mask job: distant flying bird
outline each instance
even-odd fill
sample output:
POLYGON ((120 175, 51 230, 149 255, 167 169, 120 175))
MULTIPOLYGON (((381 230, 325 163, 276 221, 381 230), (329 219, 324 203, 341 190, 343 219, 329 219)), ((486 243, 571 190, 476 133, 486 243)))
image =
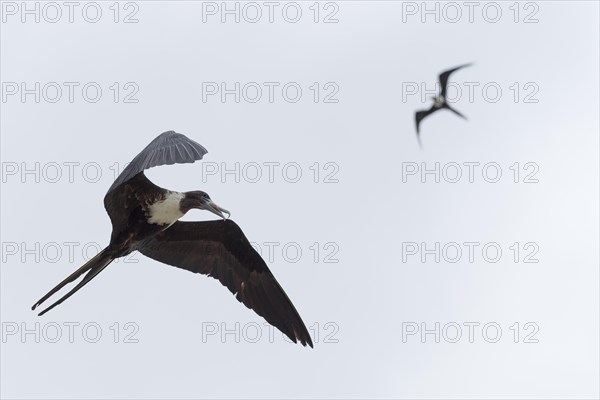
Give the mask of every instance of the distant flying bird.
POLYGON ((223 215, 230 213, 213 202, 207 193, 201 191, 179 192, 167 190, 153 184, 144 174, 144 170, 156 166, 180 163, 191 163, 202 158, 208 152, 203 146, 181 134, 170 131, 161 134, 136 156, 118 177, 109 189, 104 199, 105 208, 111 220, 113 228, 109 245, 35 303, 33 310, 66 285, 87 272, 84 278, 69 292, 38 315, 42 315, 63 302, 94 278, 115 259, 126 255, 136 250, 149 257, 161 262, 193 272, 207 275, 217 279, 235 295, 238 300, 285 334, 295 343, 313 346, 310 335, 296 309, 263 260, 251 245, 237 224, 223 215), (207 210, 221 217, 222 221, 183 222, 177 220, 191 209, 207 210))
POLYGON ((447 109, 453 112, 462 118, 466 119, 467 118, 456 110, 450 107, 446 100, 447 85, 449 77, 453 72, 465 67, 472 65, 471 63, 469 64, 462 65, 444 72, 439 75, 439 80, 441 88, 441 91, 438 97, 433 97, 434 103, 430 109, 426 110, 422 110, 415 113, 416 126, 417 132, 417 138, 421 147, 420 133, 419 128, 421 121, 429 115, 441 109, 447 109))

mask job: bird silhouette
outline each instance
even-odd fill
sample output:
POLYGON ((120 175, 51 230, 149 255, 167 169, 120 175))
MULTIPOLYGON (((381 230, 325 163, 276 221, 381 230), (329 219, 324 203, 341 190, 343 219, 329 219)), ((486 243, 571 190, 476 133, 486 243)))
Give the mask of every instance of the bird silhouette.
POLYGON ((33 305, 34 310, 62 288, 86 273, 83 279, 70 291, 38 315, 44 314, 63 302, 93 279, 115 259, 137 251, 157 261, 192 272, 207 275, 220 281, 236 298, 290 338, 293 342, 313 346, 311 338, 298 312, 261 257, 252 246, 238 225, 229 219, 229 211, 219 206, 204 191, 177 192, 161 188, 151 182, 144 174, 145 170, 156 166, 189 163, 202 159, 207 152, 204 147, 183 135, 169 130, 158 136, 134 158, 110 187, 104 199, 105 208, 111 220, 113 228, 109 245, 51 290, 33 305), (190 222, 178 220, 191 209, 208 210, 224 220, 190 222))
POLYGON ((446 98, 449 76, 454 72, 462 68, 472 65, 472 63, 468 63, 443 72, 439 76, 439 81, 441 88, 440 93, 437 97, 433 97, 434 103, 428 110, 423 110, 415 112, 415 118, 418 142, 420 147, 422 147, 420 136, 420 124, 423 119, 437 111, 442 109, 446 109, 451 111, 462 118, 467 119, 465 116, 450 106, 447 102, 446 98))

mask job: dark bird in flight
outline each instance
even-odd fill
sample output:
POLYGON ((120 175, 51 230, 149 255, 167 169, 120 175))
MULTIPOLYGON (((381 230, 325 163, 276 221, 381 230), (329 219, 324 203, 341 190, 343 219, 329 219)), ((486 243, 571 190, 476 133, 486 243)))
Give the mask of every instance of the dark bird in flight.
POLYGON ((263 260, 251 245, 237 224, 223 215, 230 213, 213 202, 207 193, 202 191, 178 192, 161 188, 152 183, 144 174, 144 170, 155 166, 194 162, 201 159, 208 152, 203 146, 181 134, 169 131, 161 134, 136 156, 118 177, 109 189, 104 199, 105 208, 111 220, 113 228, 109 245, 102 251, 65 279, 33 305, 33 310, 66 285, 87 272, 83 279, 69 292, 38 315, 42 315, 63 302, 93 279, 115 259, 126 255, 136 250, 149 257, 163 263, 217 279, 235 295, 237 299, 285 334, 295 343, 313 346, 310 336, 298 312, 263 260), (224 219, 215 221, 185 222, 178 220, 191 209, 207 210, 224 219))
POLYGON ((428 110, 422 110, 415 113, 416 128, 417 132, 417 138, 421 147, 421 143, 419 127, 422 120, 431 114, 441 109, 447 109, 453 112, 460 117, 466 119, 466 117, 456 110, 450 107, 446 100, 447 85, 449 77, 453 72, 465 67, 472 65, 473 64, 465 64, 444 72, 439 75, 439 81, 441 89, 440 93, 437 97, 433 97, 434 103, 428 110))

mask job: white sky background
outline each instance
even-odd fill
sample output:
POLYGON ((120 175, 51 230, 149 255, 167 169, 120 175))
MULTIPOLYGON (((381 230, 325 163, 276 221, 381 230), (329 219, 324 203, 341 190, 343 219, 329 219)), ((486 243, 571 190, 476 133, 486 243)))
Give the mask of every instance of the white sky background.
MULTIPOLYGON (((263 15, 258 23, 220 21, 220 14, 203 16, 202 2, 154 2, 120 3, 119 23, 113 22, 112 2, 99 2, 103 14, 97 24, 84 21, 81 2, 69 24, 67 7, 58 23, 22 21, 3 1, 1 44, 2 269, 0 306, 2 325, 1 393, 3 398, 404 397, 553 397, 598 398, 598 286, 599 10, 597 2, 499 2, 502 15, 496 24, 485 20, 494 18, 493 4, 480 2, 469 23, 468 8, 459 2, 462 18, 453 24, 454 11, 440 3, 440 23, 430 14, 421 22, 421 3, 351 1, 320 5, 319 23, 313 22, 312 2, 301 2, 300 22, 285 22, 281 2, 269 24, 267 7, 259 2, 263 15), (136 254, 127 262, 116 262, 72 298, 40 319, 29 309, 33 302, 83 263, 82 247, 88 243, 108 244, 110 225, 101 201, 113 178, 110 165, 129 162, 156 134, 172 129, 187 135, 209 149, 204 163, 156 168, 147 173, 156 183, 174 190, 204 190, 229 211, 251 241, 259 244, 267 258, 266 242, 279 242, 269 266, 299 311, 315 340, 314 350, 285 342, 277 330, 272 341, 262 319, 239 303, 217 281, 168 267, 136 254), (429 107, 431 94, 402 97, 411 82, 433 89, 439 71, 468 62, 476 63, 450 77, 463 91, 453 106, 469 118, 467 122, 443 110, 422 122, 422 152, 415 138, 414 111, 429 107), (255 103, 211 96, 203 103, 203 82, 260 83, 264 96, 255 103), (460 243, 464 254, 456 263, 402 254, 408 243, 460 243), (21 83, 62 84, 63 98, 51 104, 52 91, 36 103, 33 95, 8 94, 21 83), (236 328, 253 338, 257 322, 262 335, 255 344, 246 336, 203 336, 209 326, 236 328), (437 184, 431 175, 402 176, 409 166, 433 168, 438 161, 446 173, 437 184), (247 173, 237 183, 232 175, 201 176, 212 167, 233 167, 238 161, 247 173), (412 323, 433 329, 439 321, 441 338, 402 335, 412 323), (293 81, 303 89, 299 102, 289 103, 281 96, 281 86, 293 81), (280 167, 287 163, 298 163, 303 175, 296 184, 285 181, 280 167), (480 251, 485 243, 497 243, 503 254, 497 263, 486 262, 480 251), (98 103, 87 102, 80 88, 92 81, 104 90, 98 103), (487 183, 480 168, 496 162, 503 174, 497 183, 487 183), (102 337, 90 344, 81 330, 89 322, 102 329, 102 337), (296 263, 285 260, 281 247, 299 245, 303 254, 296 263), (329 81, 338 87, 337 103, 323 103, 329 81), (103 175, 93 184, 94 168, 83 178, 82 165, 98 163, 103 175), (137 86, 136 103, 123 103, 128 81, 137 86), (529 241, 537 245, 536 263, 523 263, 529 241), (135 324, 138 343, 125 343, 127 322, 135 324), (478 242, 474 262, 469 262, 465 242, 478 242), (263 82, 279 82, 272 104, 263 82), (495 344, 493 326, 484 337, 483 325, 500 326, 502 335, 495 344), (262 178, 252 184, 253 163, 262 165, 262 178), (480 162, 470 184, 465 163, 480 162), (493 88, 484 96, 481 88, 486 84, 503 90, 495 103, 493 88), (79 82, 71 104, 65 82, 79 82), (462 166, 462 179, 450 184, 455 172, 452 162, 462 166), (268 162, 278 162, 273 183, 268 178, 268 162), (338 23, 321 22, 335 7, 338 23), (525 175, 537 168, 536 183, 524 183, 525 175), (124 16, 134 11, 139 23, 122 23, 124 16), (21 169, 34 167, 40 162, 39 179, 21 169), (313 102, 313 82, 320 85, 320 102, 313 102), (327 173, 336 170, 337 183, 324 183, 327 173), (37 322, 41 333, 21 336, 23 328, 34 330, 37 322), (120 84, 118 103, 113 102, 113 82, 120 84), (75 162, 73 183, 68 180, 68 162, 75 162), (338 263, 322 262, 333 248, 338 263), (61 166, 61 177, 53 184, 55 163, 61 166), (519 263, 513 260, 515 241, 520 244, 519 263), (77 323, 71 344, 67 323, 77 323), (476 323, 472 344, 466 323, 476 323), (515 162, 519 163, 519 183, 513 183, 515 162), (77 242, 72 260, 66 242, 77 242), (463 335, 453 344, 456 324, 463 335), (472 100, 467 93, 470 84, 476 85, 472 100), (315 263, 312 244, 321 248, 315 263), (63 335, 52 343, 58 325, 63 335), (528 14, 538 23, 523 23, 528 14), (114 322, 120 334, 115 344, 114 322), (314 163, 320 171, 315 184, 314 163)), ((211 215, 195 211, 184 219, 212 219, 211 215)))

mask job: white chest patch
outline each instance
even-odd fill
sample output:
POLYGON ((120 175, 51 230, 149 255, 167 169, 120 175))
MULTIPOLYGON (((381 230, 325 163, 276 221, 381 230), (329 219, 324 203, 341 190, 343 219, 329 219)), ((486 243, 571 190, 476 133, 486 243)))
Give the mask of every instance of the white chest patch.
POLYGON ((149 216, 148 221, 149 223, 161 225, 171 225, 184 215, 181 211, 179 205, 180 201, 185 195, 179 192, 169 192, 164 200, 159 201, 149 206, 148 211, 149 216))

